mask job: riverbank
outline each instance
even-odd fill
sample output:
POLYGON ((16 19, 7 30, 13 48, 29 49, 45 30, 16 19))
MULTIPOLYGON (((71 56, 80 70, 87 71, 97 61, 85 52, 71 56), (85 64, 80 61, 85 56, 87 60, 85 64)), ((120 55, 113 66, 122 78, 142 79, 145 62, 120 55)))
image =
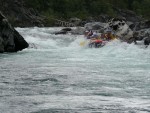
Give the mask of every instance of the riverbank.
MULTIPOLYGON (((127 10, 120 9, 116 7, 112 7, 112 8, 114 15, 113 15, 106 13, 101 12, 96 15, 89 14, 89 15, 82 17, 78 17, 80 16, 75 17, 75 15, 68 17, 68 15, 65 16, 67 17, 56 16, 55 14, 51 15, 46 13, 49 13, 45 11, 45 12, 39 9, 38 8, 31 5, 30 1, 18 0, 12 0, 14 1, 6 0, 0 0, 1 4, 0 5, 0 10, 8 19, 11 24, 15 27, 31 27, 35 26, 40 27, 51 27, 58 26, 60 25, 56 24, 56 19, 59 20, 70 22, 76 25, 77 26, 84 26, 86 23, 91 22, 101 22, 105 23, 109 21, 110 19, 115 17, 124 19, 127 21, 134 23, 140 22, 146 20, 134 12, 130 10, 125 9, 127 10)), ((49 1, 46 2, 47 4, 51 1, 47 2, 49 1)), ((84 11, 82 14, 84 15, 84 11)), ((36 6, 36 3, 35 4, 36 6)), ((67 9, 67 6, 66 7, 67 9)))

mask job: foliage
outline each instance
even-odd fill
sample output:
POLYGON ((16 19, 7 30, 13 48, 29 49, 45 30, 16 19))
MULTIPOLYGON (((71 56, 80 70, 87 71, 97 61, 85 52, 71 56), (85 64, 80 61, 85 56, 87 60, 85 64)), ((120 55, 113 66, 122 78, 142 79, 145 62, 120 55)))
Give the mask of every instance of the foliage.
POLYGON ((114 12, 113 7, 115 7, 123 9, 129 9, 134 11, 138 14, 150 19, 150 12, 149 14, 150 8, 150 0, 24 0, 26 4, 28 7, 32 7, 36 9, 40 12, 44 14, 47 16, 68 19, 66 18, 74 17, 85 18, 89 16, 94 16, 102 14, 107 14, 113 16, 115 15, 115 10, 114 12))

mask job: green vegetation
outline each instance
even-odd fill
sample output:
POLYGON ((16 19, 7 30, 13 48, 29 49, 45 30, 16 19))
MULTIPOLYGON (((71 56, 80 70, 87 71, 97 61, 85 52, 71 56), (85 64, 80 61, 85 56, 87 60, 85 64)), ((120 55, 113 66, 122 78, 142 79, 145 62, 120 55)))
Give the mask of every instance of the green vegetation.
POLYGON ((23 0, 25 1, 27 6, 30 7, 32 7, 36 9, 42 14, 46 16, 50 19, 55 17, 65 19, 72 17, 78 17, 82 19, 83 19, 89 16, 96 16, 102 14, 107 14, 111 16, 115 16, 116 15, 114 9, 113 11, 113 7, 115 7, 123 9, 127 9, 135 11, 137 14, 142 15, 143 15, 143 17, 150 19, 150 12, 149 14, 150 8, 150 0, 23 0))

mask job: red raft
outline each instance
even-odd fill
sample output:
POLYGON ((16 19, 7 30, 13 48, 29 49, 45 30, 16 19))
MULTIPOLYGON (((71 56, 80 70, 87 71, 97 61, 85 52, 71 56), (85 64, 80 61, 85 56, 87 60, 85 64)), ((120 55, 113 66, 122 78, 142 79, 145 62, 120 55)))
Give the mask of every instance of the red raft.
POLYGON ((94 48, 99 48, 104 46, 106 42, 102 40, 98 39, 94 40, 92 40, 89 44, 90 49, 91 48, 96 47, 94 48))

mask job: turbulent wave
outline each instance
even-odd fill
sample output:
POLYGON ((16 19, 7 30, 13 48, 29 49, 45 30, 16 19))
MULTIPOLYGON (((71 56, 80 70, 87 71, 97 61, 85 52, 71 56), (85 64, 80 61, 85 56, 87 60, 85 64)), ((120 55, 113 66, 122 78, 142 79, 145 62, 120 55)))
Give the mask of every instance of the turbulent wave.
POLYGON ((13 54, 4 54, 0 56, 0 112, 5 113, 51 113, 56 112, 63 113, 61 112, 73 113, 77 112, 81 113, 86 112, 86 113, 97 112, 112 113, 137 112, 146 113, 150 112, 150 81, 149 77, 150 73, 150 48, 145 48, 140 45, 129 44, 115 40, 109 43, 105 46, 101 48, 95 48, 81 47, 79 43, 85 39, 82 35, 55 35, 52 33, 62 28, 34 28, 16 28, 30 45, 30 47, 20 52, 13 54))

